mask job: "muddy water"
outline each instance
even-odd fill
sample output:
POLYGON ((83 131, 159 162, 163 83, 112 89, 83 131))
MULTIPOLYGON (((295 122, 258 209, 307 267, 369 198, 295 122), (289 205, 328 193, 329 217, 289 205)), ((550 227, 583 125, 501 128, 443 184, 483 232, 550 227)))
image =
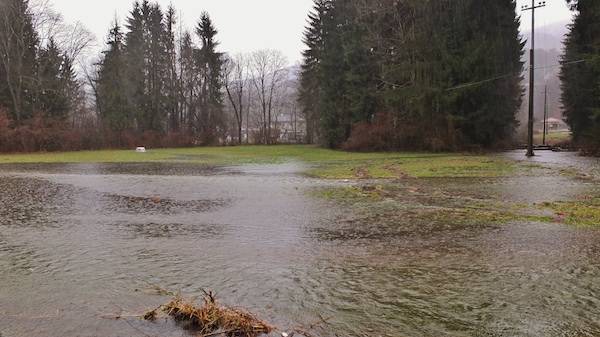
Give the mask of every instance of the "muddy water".
MULTIPOLYGON (((214 289, 225 303, 242 306, 283 328, 312 325, 322 317, 332 317, 328 324, 311 328, 316 336, 600 336, 600 230, 570 227, 558 224, 514 223, 501 226, 448 227, 430 231, 386 231, 395 235, 367 235, 378 228, 345 228, 334 236, 337 218, 348 216, 347 211, 310 197, 306 192, 324 182, 301 177, 302 165, 256 166, 218 169, 181 164, 129 165, 43 165, 5 166, 0 168, 0 329, 1 336, 184 336, 191 335, 164 319, 151 324, 135 319, 114 320, 106 317, 141 313, 168 300, 148 291, 150 283, 196 296, 202 288, 214 289)), ((430 180, 421 183, 450 191, 479 193, 509 201, 530 202, 568 198, 597 189, 595 181, 550 174, 526 178, 473 180, 430 180)), ((547 154, 535 159, 557 169, 577 164, 593 170, 598 163, 566 154, 547 154)))

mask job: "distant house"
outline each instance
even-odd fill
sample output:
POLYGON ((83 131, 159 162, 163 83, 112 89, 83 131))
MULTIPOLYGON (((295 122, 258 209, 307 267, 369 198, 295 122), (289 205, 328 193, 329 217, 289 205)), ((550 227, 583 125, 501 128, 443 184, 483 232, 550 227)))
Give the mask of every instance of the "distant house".
POLYGON ((279 116, 277 124, 279 131, 279 142, 284 143, 304 143, 306 136, 306 123, 304 119, 299 117, 295 115, 285 115, 283 114, 279 116))
POLYGON ((568 125, 562 120, 561 119, 553 118, 548 118, 547 121, 547 125, 548 131, 552 132, 553 131, 568 131, 569 129, 568 125))

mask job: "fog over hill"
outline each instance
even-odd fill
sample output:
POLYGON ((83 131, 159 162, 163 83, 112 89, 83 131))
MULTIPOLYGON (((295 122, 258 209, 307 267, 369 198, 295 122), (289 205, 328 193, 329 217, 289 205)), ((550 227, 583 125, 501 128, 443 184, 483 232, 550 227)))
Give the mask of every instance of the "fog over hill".
MULTIPOLYGON (((535 114, 536 122, 535 127, 541 129, 543 126, 542 122, 543 118, 545 97, 544 90, 547 85, 548 91, 548 116, 562 119, 563 115, 560 100, 561 93, 559 76, 560 70, 560 59, 563 52, 563 42, 568 31, 568 26, 570 22, 564 21, 544 26, 537 27, 535 32, 536 54, 536 66, 535 82, 536 86, 535 95, 535 114)), ((523 39, 526 40, 525 51, 523 58, 525 63, 524 80, 524 86, 528 91, 529 81, 529 53, 531 32, 526 30, 523 34, 523 39)), ((525 130, 528 112, 528 96, 526 91, 523 100, 523 104, 519 115, 519 119, 521 123, 519 133, 522 136, 525 130)))

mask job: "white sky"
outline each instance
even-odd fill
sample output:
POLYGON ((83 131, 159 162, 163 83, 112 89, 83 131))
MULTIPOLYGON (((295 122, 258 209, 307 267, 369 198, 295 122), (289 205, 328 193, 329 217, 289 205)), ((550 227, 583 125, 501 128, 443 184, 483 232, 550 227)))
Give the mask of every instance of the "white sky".
MULTIPOLYGON (((300 52, 304 48, 301 41, 307 15, 312 6, 312 0, 158 0, 164 9, 172 2, 188 28, 192 28, 196 23, 202 11, 205 10, 209 12, 219 32, 218 38, 221 43, 221 51, 233 53, 250 51, 267 48, 278 49, 284 52, 292 64, 300 60, 300 52)), ((81 22, 97 36, 99 47, 103 46, 110 24, 115 15, 123 22, 131 9, 133 1, 123 0, 53 0, 56 9, 63 14, 67 22, 81 22)), ((547 0, 547 7, 539 10, 536 15, 539 26, 556 22, 570 20, 571 14, 567 8, 564 0, 547 0)), ((522 13, 523 30, 530 30, 530 12, 522 13)), ((524 4, 531 4, 531 0, 518 0, 518 9, 524 4)))
MULTIPOLYGON (((568 8, 565 0, 545 0, 547 6, 536 10, 536 27, 542 27, 547 24, 566 21, 570 21, 573 14, 568 8)), ((531 31, 531 11, 520 12, 522 5, 526 5, 531 6, 531 0, 517 0, 517 12, 521 15, 522 31, 531 31)), ((535 0, 536 4, 542 0, 535 0)))
MULTIPOLYGON (((219 33, 217 37, 221 44, 220 50, 231 53, 252 51, 265 48, 278 49, 284 52, 292 64, 300 60, 303 45, 301 41, 308 13, 312 6, 313 0, 160 0, 158 2, 164 10, 171 2, 177 10, 185 26, 190 29, 194 28, 202 12, 206 10, 211 16, 219 33)), ((54 4, 55 9, 62 13, 68 23, 80 21, 91 31, 96 35, 99 44, 103 46, 111 23, 116 14, 122 24, 132 8, 133 0, 51 0, 54 4)))

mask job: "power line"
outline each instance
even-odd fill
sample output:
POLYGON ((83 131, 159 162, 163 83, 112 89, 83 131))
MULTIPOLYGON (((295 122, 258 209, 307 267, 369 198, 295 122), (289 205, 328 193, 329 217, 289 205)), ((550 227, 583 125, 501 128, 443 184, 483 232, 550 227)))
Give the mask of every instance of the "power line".
MULTIPOLYGON (((517 72, 513 72, 485 79, 479 81, 460 84, 456 86, 444 89, 444 91, 453 91, 462 89, 483 84, 507 78, 520 75, 524 72, 528 71, 530 67, 526 67, 521 71, 517 72)), ((534 69, 554 68, 569 65, 583 63, 599 58, 600 56, 591 58, 583 59, 573 61, 563 62, 559 64, 550 65, 542 67, 537 67, 534 69)), ((380 78, 379 80, 386 85, 393 86, 395 90, 401 90, 412 86, 413 82, 411 81, 402 84, 390 82, 386 80, 380 78)))

